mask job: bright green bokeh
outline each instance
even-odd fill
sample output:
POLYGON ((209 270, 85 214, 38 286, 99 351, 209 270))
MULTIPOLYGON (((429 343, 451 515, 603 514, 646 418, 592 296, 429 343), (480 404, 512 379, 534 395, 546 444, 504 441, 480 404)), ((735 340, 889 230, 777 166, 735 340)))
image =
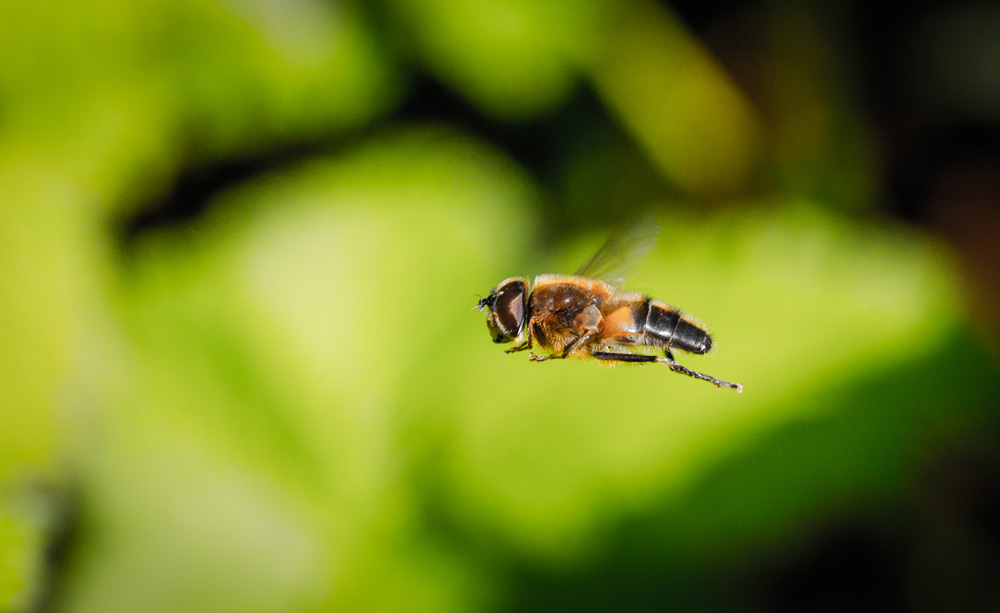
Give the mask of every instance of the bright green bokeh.
MULTIPOLYGON (((932 352, 954 333, 959 321, 949 275, 937 249, 917 236, 849 225, 805 205, 707 219, 676 213, 663 215, 669 248, 655 251, 634 284, 696 313, 719 332, 716 355, 686 360, 692 366, 744 383, 742 397, 678 377, 659 367, 609 369, 586 363, 531 364, 490 344, 471 292, 528 267, 531 189, 513 165, 473 142, 436 129, 387 136, 335 160, 318 160, 227 194, 206 219, 182 235, 162 232, 141 243, 121 289, 124 375, 107 383, 106 407, 95 424, 101 448, 88 454, 92 522, 118 526, 112 537, 85 550, 67 598, 88 610, 137 608, 153 593, 163 611, 205 604, 251 611, 286 606, 353 608, 392 594, 395 603, 418 601, 456 610, 475 609, 501 587, 476 563, 486 542, 496 541, 500 555, 531 558, 543 566, 580 563, 607 545, 600 535, 617 521, 662 500, 686 509, 706 468, 751 450, 785 424, 837 417, 849 409, 836 396, 865 379, 864 371, 888 370, 932 352), (457 549, 434 536, 422 511, 427 505, 472 546, 457 549), (101 590, 126 576, 135 593, 101 590)), ((851 472, 849 458, 798 456, 800 473, 763 474, 761 488, 831 469, 841 483, 783 500, 781 496, 753 500, 739 515, 704 520, 745 496, 737 487, 708 507, 676 511, 672 521, 686 556, 718 555, 720 543, 800 519, 808 509, 837 502, 838 488, 863 487, 880 472, 899 473, 890 463, 869 474, 851 472)), ((900 410, 919 410, 918 397, 898 399, 900 410)), ((849 423, 847 439, 864 433, 849 423)))
POLYGON ((408 50, 427 64, 436 77, 458 91, 487 112, 505 119, 527 117, 549 110, 565 100, 574 86, 583 58, 591 56, 602 43, 604 29, 600 23, 616 4, 605 0, 482 0, 466 1, 444 0, 386 0, 385 4, 400 29, 405 31, 408 50))
MULTIPOLYGON (((842 212, 869 196, 871 178, 856 154, 832 167, 825 162, 865 145, 856 131, 838 149, 827 123, 803 144, 764 134, 757 112, 696 39, 654 2, 451 2, 125 2, 107 0, 94 5, 0 3, 0 277, 0 582, 0 608, 93 611, 485 610, 523 608, 550 587, 568 608, 622 597, 625 574, 711 591, 720 569, 797 540, 830 517, 890 500, 914 463, 950 437, 972 430, 996 397, 997 370, 969 333, 956 268, 946 247, 906 226, 851 218, 842 212), (661 366, 607 368, 587 362, 532 363, 491 343, 475 299, 507 276, 570 271, 602 242, 607 231, 554 235, 541 213, 559 197, 498 146, 457 127, 386 120, 401 102, 415 64, 483 114, 506 122, 550 120, 580 87, 592 87, 609 118, 592 132, 623 126, 617 166, 604 167, 599 157, 566 161, 569 195, 630 179, 612 175, 638 158, 672 190, 640 204, 655 209, 663 229, 658 246, 628 286, 687 310, 711 326, 717 349, 709 356, 683 356, 685 365, 746 386, 742 396, 672 374, 661 366), (122 238, 122 221, 167 195, 183 170, 302 146, 309 151, 215 193, 193 219, 122 238), (776 138, 775 192, 707 210, 698 198, 740 193, 760 166, 764 138, 776 138)), ((861 121, 818 95, 816 116, 861 121)))

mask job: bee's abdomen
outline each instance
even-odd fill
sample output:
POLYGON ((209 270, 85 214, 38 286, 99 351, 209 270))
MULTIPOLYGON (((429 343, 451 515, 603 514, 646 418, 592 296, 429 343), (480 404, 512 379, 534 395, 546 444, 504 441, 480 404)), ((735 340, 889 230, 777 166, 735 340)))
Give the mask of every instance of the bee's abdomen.
POLYGON ((686 320, 680 312, 656 301, 652 301, 649 305, 645 328, 648 344, 658 346, 673 347, 696 354, 704 354, 711 350, 712 344, 711 338, 705 330, 686 320))

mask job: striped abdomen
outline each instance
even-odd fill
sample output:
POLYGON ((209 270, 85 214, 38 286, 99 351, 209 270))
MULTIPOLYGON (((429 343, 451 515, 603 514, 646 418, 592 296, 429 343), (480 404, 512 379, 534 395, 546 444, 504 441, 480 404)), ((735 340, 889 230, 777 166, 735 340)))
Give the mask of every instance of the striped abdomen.
POLYGON ((708 333, 697 324, 691 321, 681 312, 662 302, 649 299, 643 305, 639 312, 635 313, 637 322, 642 321, 642 315, 641 311, 645 310, 644 344, 648 345, 668 348, 672 347, 696 354, 704 354, 711 350, 712 340, 708 333))

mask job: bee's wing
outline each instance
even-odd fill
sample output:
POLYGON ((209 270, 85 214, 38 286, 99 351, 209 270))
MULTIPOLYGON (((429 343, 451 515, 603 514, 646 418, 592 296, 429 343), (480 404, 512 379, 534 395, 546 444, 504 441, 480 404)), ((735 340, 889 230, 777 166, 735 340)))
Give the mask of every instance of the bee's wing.
POLYGON ((656 242, 660 229, 654 215, 650 213, 634 221, 611 235, 605 244, 581 267, 574 274, 578 276, 600 279, 615 285, 620 285, 624 280, 645 258, 656 242))

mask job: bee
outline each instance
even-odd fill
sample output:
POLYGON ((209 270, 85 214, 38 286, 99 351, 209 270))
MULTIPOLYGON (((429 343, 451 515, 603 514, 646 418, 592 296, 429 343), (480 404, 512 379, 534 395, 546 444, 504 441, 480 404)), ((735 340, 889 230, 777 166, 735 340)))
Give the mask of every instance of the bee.
POLYGON ((659 363, 667 365, 671 371, 741 392, 742 386, 691 370, 678 363, 673 354, 674 349, 704 355, 713 349, 713 339, 700 321, 668 304, 637 292, 617 289, 627 271, 643 259, 655 242, 659 228, 652 219, 647 218, 630 226, 625 232, 614 235, 572 276, 545 274, 536 277, 531 288, 526 277, 513 277, 505 280, 478 301, 477 310, 487 312, 487 325, 494 343, 517 343, 504 352, 508 354, 537 348, 548 352, 544 356, 530 352, 530 360, 535 362, 572 358, 593 358, 606 363, 659 363))

